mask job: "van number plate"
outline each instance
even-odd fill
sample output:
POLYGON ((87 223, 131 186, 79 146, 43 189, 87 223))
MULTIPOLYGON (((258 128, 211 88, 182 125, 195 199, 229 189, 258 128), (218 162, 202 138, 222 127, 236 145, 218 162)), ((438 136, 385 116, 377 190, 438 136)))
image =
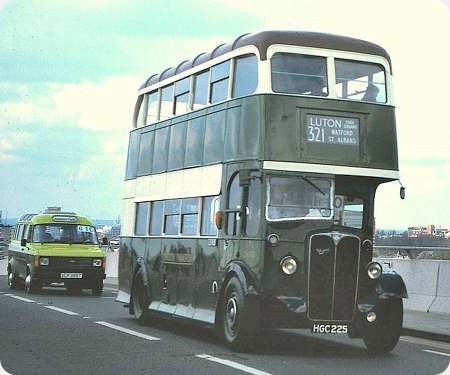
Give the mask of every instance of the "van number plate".
POLYGON ((60 276, 60 278, 65 279, 80 279, 84 276, 83 275, 82 273, 61 273, 60 276))
POLYGON ((348 332, 348 325, 344 324, 313 324, 311 331, 312 333, 323 334, 347 334, 348 332))

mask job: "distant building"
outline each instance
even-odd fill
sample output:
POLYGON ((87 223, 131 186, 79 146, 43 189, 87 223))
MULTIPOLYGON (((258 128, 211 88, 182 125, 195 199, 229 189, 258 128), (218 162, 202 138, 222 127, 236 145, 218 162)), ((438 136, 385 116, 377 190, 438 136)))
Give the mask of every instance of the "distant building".
POLYGON ((121 224, 116 224, 111 227, 110 236, 112 238, 118 238, 120 235, 121 228, 121 224))
POLYGON ((408 227, 408 237, 412 237, 414 238, 421 237, 427 235, 427 227, 408 227))
POLYGON ((435 225, 430 224, 425 227, 424 226, 414 227, 408 227, 408 237, 412 237, 414 238, 428 236, 434 236, 439 237, 450 238, 449 229, 440 227, 436 229, 435 225))

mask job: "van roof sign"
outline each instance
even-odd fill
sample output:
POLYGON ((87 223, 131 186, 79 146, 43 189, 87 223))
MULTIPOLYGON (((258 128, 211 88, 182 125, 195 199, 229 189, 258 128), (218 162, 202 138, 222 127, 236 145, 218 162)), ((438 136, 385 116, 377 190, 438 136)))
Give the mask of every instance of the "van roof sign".
POLYGON ((75 216, 70 216, 54 215, 52 219, 55 222, 75 222, 77 221, 77 217, 75 216))

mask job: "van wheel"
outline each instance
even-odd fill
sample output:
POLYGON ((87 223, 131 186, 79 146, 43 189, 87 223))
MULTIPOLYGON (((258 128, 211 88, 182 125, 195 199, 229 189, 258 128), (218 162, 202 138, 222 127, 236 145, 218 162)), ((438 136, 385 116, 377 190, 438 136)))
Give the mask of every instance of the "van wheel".
POLYGON ((27 294, 31 294, 38 293, 41 289, 41 284, 33 279, 33 278, 29 270, 25 279, 25 291, 27 294))
POLYGON ((149 312, 148 307, 151 301, 149 297, 143 282, 142 276, 137 275, 134 280, 132 288, 131 298, 130 305, 133 311, 131 311, 134 315, 139 324, 144 325, 149 322, 149 312))
POLYGON ((18 289, 19 285, 19 280, 18 278, 13 271, 9 268, 8 269, 8 285, 11 290, 15 290, 18 289))
POLYGON ((376 311, 378 318, 374 325, 365 329, 363 340, 369 352, 376 355, 385 354, 393 350, 399 340, 402 328, 403 316, 403 304, 402 299, 394 299, 390 300, 382 300, 378 301, 378 305, 376 311))
POLYGON ((92 295, 96 296, 100 296, 102 294, 103 290, 103 281, 98 281, 92 288, 92 295))
POLYGON ((221 302, 221 319, 220 326, 224 340, 232 350, 243 351, 247 351, 253 347, 254 340, 259 333, 258 324, 255 320, 259 320, 257 316, 251 317, 248 304, 244 295, 244 291, 239 281, 236 277, 232 277, 228 282, 225 288, 224 296, 221 302), (252 321, 248 320, 252 318, 252 321))

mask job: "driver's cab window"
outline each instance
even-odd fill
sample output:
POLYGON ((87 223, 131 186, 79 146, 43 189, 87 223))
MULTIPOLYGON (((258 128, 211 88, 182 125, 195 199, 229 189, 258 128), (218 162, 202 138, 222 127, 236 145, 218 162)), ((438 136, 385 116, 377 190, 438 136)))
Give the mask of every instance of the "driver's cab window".
POLYGON ((360 198, 350 196, 342 195, 336 195, 334 204, 335 208, 335 212, 334 221, 336 225, 346 226, 351 228, 362 229, 363 225, 364 213, 364 201, 360 198))
POLYGON ((231 235, 240 235, 241 229, 241 223, 240 216, 242 197, 242 188, 239 182, 239 175, 237 172, 232 179, 230 183, 228 188, 226 210, 226 234, 231 235))

